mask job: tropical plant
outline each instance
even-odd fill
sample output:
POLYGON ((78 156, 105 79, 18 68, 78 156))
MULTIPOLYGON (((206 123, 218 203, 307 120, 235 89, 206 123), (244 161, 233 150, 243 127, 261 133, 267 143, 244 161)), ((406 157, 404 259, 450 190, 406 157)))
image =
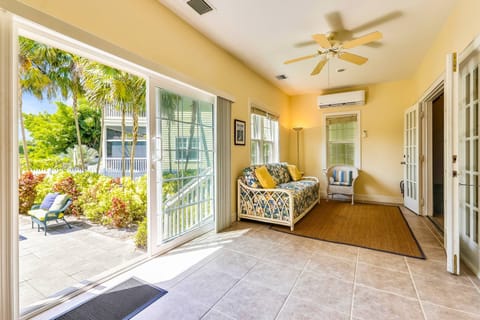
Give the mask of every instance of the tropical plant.
POLYGON ((33 95, 42 101, 44 97, 51 98, 55 96, 56 90, 52 82, 47 73, 48 67, 54 56, 54 52, 52 48, 24 37, 19 37, 18 72, 18 85, 17 98, 22 141, 26 170, 30 171, 30 165, 23 116, 23 94, 27 92, 33 95))
POLYGON ((146 248, 147 244, 147 218, 145 217, 140 223, 138 226, 137 232, 135 235, 135 243, 137 247, 142 248, 146 248))
POLYGON ((79 150, 76 144, 73 148, 69 148, 62 156, 70 161, 71 161, 72 167, 80 167, 80 159, 83 158, 84 164, 88 165, 89 164, 95 164, 98 160, 98 154, 97 150, 88 147, 83 144, 79 150))
POLYGON ((36 187, 41 183, 45 176, 44 174, 38 175, 34 175, 32 172, 28 171, 22 174, 19 179, 18 191, 19 193, 19 213, 26 214, 30 210, 35 201, 37 193, 36 187))

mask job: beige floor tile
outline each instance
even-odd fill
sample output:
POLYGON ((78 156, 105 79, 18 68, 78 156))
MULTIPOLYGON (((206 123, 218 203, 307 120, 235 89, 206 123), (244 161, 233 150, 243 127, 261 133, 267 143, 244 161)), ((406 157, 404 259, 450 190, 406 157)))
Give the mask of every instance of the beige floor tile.
POLYGON ((414 275, 415 284, 421 300, 443 306, 476 314, 480 314, 480 294, 474 286, 467 286, 446 282, 439 281, 439 279, 418 277, 414 275))
POLYGON ((423 316, 420 305, 417 299, 412 299, 360 286, 356 286, 353 304, 353 317, 356 318, 372 320, 379 319, 383 320, 386 319, 407 319, 411 320, 418 319, 423 319, 423 316))
POLYGON ((290 296, 291 297, 302 299, 313 305, 320 307, 333 309, 342 313, 348 314, 350 313, 352 297, 353 282, 347 282, 333 277, 323 276, 308 272, 306 272, 301 275, 294 288, 290 296))
POLYGON ((376 266, 382 268, 400 272, 404 272, 408 273, 408 269, 403 256, 392 254, 382 252, 373 250, 360 248, 359 251, 359 255, 358 262, 364 263, 376 266))
POLYGON ((221 249, 215 258, 213 259, 203 267, 206 268, 223 272, 228 274, 235 278, 242 278, 259 260, 256 258, 237 252, 226 249, 221 249))
POLYGON ((287 296, 279 293, 265 286, 249 281, 241 281, 231 290, 214 306, 213 310, 219 312, 235 319, 240 319, 244 320, 249 319, 255 320, 266 319, 274 319, 276 315, 277 315, 287 296))
POLYGON ((416 298, 416 293, 411 280, 410 274, 401 272, 391 271, 384 269, 361 263, 357 264, 356 279, 356 283, 397 294, 412 298, 416 298))
POLYGON ((322 274, 326 276, 332 276, 344 280, 349 281, 353 281, 354 277, 355 267, 356 261, 351 260, 347 259, 339 258, 333 256, 321 254, 316 254, 311 257, 309 264, 307 264, 306 269, 307 270, 314 273, 318 273, 322 274))
POLYGON ((442 247, 438 247, 422 246, 423 251, 427 259, 442 261, 444 261, 446 260, 446 256, 445 251, 442 247))
POLYGON ((311 255, 311 252, 302 249, 296 250, 290 247, 274 246, 263 256, 262 260, 269 261, 281 264, 289 268, 299 269, 299 270, 303 269, 310 259, 311 255))
POLYGON ((205 316, 200 319, 205 320, 235 320, 235 319, 228 316, 215 310, 210 310, 205 316))
POLYGON ((134 320, 147 320, 158 319, 181 320, 197 320, 199 319, 208 312, 209 308, 208 306, 203 305, 195 300, 177 293, 169 292, 131 319, 134 320))
POLYGON ((451 319, 458 320, 479 320, 480 316, 459 311, 432 304, 428 303, 423 303, 424 312, 427 320, 453 320, 451 319))
POLYGON ((325 241, 317 241, 315 248, 315 252, 313 253, 318 253, 332 256, 340 258, 348 259, 354 261, 356 261, 359 249, 358 247, 348 245, 333 243, 325 241))
POLYGON ((242 236, 235 239, 231 242, 225 245, 225 248, 245 254, 256 257, 256 258, 260 258, 264 256, 271 251, 272 244, 269 240, 256 239, 246 236, 242 236))
POLYGON ((300 270, 293 268, 286 267, 285 265, 268 262, 266 263, 260 263, 256 265, 249 272, 244 278, 244 280, 257 283, 266 286, 271 289, 281 294, 288 295, 292 289, 294 284, 301 272, 300 270))
POLYGON ((430 260, 431 259, 423 260, 419 259, 407 258, 407 263, 415 279, 418 277, 421 277, 431 279, 440 283, 445 282, 458 284, 462 284, 468 286, 473 286, 473 285, 467 276, 456 276, 451 274, 446 271, 446 261, 430 260))
POLYGON ((276 320, 315 320, 319 319, 326 320, 346 320, 350 318, 349 314, 342 313, 333 309, 318 306, 317 304, 313 304, 306 300, 304 300, 298 297, 289 297, 283 308, 279 314, 276 320))
POLYGON ((239 280, 226 273, 202 268, 187 277, 173 287, 171 291, 177 292, 189 298, 197 301, 205 305, 212 306, 232 288, 239 280))

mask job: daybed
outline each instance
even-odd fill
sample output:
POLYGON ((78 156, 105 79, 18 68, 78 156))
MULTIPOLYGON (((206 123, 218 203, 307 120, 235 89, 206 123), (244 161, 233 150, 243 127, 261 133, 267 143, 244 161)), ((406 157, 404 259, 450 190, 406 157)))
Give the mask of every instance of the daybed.
POLYGON ((243 174, 238 178, 238 192, 237 211, 238 219, 250 219, 288 226, 294 231, 294 224, 310 211, 320 200, 319 185, 319 179, 315 177, 303 177, 297 173, 292 175, 297 179, 292 179, 291 171, 297 169, 292 166, 288 167, 286 163, 275 163, 277 164, 257 165, 253 165, 248 167, 243 170, 243 174), (263 188, 257 176, 259 170, 263 165, 273 179, 276 186, 272 188, 263 188))

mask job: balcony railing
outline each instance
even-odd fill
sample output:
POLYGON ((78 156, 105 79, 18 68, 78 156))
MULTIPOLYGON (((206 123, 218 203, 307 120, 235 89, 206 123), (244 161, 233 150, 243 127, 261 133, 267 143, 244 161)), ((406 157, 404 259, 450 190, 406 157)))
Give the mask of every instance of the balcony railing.
MULTIPOLYGON (((120 110, 112 106, 107 106, 104 111, 104 114, 105 118, 121 118, 122 114, 120 110)), ((146 111, 143 111, 138 113, 138 117, 141 118, 145 118, 146 116, 146 111)), ((125 115, 127 118, 131 118, 132 116, 132 112, 126 112, 125 115)))
POLYGON ((175 238, 194 228, 202 226, 213 218, 213 183, 212 168, 209 168, 200 173, 199 177, 189 182, 185 185, 174 195, 163 203, 163 225, 162 240, 165 241, 175 238))
MULTIPOLYGON (((122 158, 107 158, 105 161, 105 166, 103 169, 103 173, 108 176, 115 177, 120 177, 122 172, 122 158)), ((145 175, 147 172, 147 158, 135 158, 134 161, 133 172, 135 178, 145 175)), ((125 167, 126 175, 129 176, 130 174, 130 159, 125 157, 125 167)))

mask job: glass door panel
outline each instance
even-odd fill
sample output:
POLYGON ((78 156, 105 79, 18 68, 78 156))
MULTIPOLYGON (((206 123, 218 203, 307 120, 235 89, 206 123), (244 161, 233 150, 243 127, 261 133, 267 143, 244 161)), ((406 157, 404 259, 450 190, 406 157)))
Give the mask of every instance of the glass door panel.
POLYGON ((214 120, 214 99, 206 96, 206 99, 180 91, 166 89, 162 86, 156 84, 152 89, 153 93, 152 97, 155 101, 155 128, 153 137, 155 152, 155 156, 152 160, 156 175, 155 185, 151 188, 156 190, 156 204, 153 220, 156 225, 152 226, 155 230, 155 244, 160 246, 180 237, 187 236, 190 232, 206 226, 213 226, 215 193, 214 178, 214 143, 215 139, 214 120))

